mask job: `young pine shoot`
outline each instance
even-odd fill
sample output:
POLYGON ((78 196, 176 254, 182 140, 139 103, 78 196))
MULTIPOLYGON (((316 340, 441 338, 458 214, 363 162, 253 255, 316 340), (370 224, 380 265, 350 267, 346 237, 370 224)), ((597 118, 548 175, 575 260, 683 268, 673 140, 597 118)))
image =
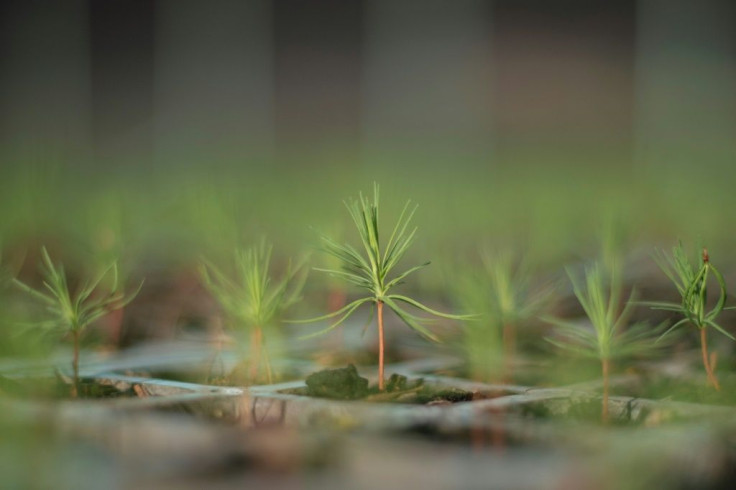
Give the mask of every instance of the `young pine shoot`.
POLYGON ((477 264, 457 264, 452 269, 452 275, 448 275, 447 281, 450 285, 454 303, 464 311, 471 311, 478 312, 479 318, 463 322, 462 335, 460 347, 468 366, 468 374, 474 381, 485 382, 498 381, 503 377, 504 365, 503 367, 504 355, 502 340, 502 324, 496 320, 488 295, 490 280, 477 264))
POLYGON ((703 249, 699 267, 695 268, 688 259, 683 249, 682 244, 678 243, 673 249, 671 256, 661 251, 656 251, 654 257, 656 262, 669 279, 673 282, 681 298, 681 303, 657 302, 650 302, 644 303, 655 309, 668 311, 680 314, 684 317, 678 321, 664 333, 662 337, 682 326, 688 324, 699 330, 703 365, 705 369, 708 381, 716 390, 720 390, 720 385, 714 373, 715 353, 709 355, 707 344, 707 328, 711 327, 732 340, 736 339, 716 322, 718 316, 724 310, 727 296, 726 285, 723 277, 710 261, 707 250, 703 249), (719 288, 719 297, 713 309, 707 310, 707 286, 710 273, 714 277, 719 288))
POLYGON ((531 275, 529 269, 525 263, 517 261, 511 253, 492 253, 485 251, 482 256, 483 270, 488 279, 486 289, 488 296, 488 312, 489 320, 502 328, 502 338, 505 378, 510 382, 513 376, 513 362, 516 350, 517 329, 530 319, 536 316, 550 300, 553 289, 549 287, 536 290, 531 289, 531 275))
POLYGON ((206 260, 200 269, 205 286, 219 304, 232 328, 245 330, 250 336, 249 351, 249 377, 251 382, 256 382, 263 364, 269 384, 274 379, 268 350, 270 342, 274 342, 283 312, 299 300, 306 274, 298 274, 303 267, 303 262, 294 267, 289 263, 286 272, 280 280, 273 279, 271 268, 272 246, 263 239, 258 246, 235 250, 234 273, 232 277, 206 260))
POLYGON ((132 294, 125 294, 118 280, 118 267, 115 261, 102 271, 96 278, 84 282, 76 292, 72 293, 68 285, 63 265, 54 265, 45 247, 41 249, 42 259, 40 270, 43 281, 43 288, 36 289, 16 279, 12 279, 16 286, 27 293, 44 307, 45 319, 31 324, 47 332, 61 331, 64 335, 71 336, 73 349, 72 368, 73 374, 72 397, 77 398, 79 391, 79 372, 80 338, 88 326, 109 313, 124 307, 139 293, 142 283, 132 294), (102 286, 105 280, 109 280, 106 286, 102 286))
POLYGON ((428 265, 429 262, 412 267, 397 274, 392 273, 413 242, 417 229, 409 226, 416 209, 410 201, 406 203, 387 241, 382 245, 381 236, 379 232, 379 186, 374 184, 373 201, 359 193, 359 199, 344 203, 358 231, 363 252, 346 243, 341 245, 327 236, 322 237, 324 251, 339 260, 340 269, 316 269, 341 279, 364 290, 366 295, 349 303, 338 310, 319 317, 296 321, 300 323, 308 323, 335 318, 337 319, 326 328, 306 337, 323 334, 339 326, 362 305, 368 303, 375 305, 379 342, 379 359, 378 376, 379 390, 384 390, 384 305, 394 312, 405 324, 423 336, 434 341, 438 341, 435 335, 425 327, 426 320, 406 310, 406 305, 437 317, 458 320, 468 319, 469 315, 451 315, 434 310, 407 296, 391 292, 395 287, 403 283, 409 275, 428 265))
POLYGON ((546 319, 557 327, 557 335, 553 338, 546 338, 550 343, 574 354, 599 360, 601 364, 603 383, 602 420, 606 424, 609 418, 608 407, 611 362, 615 359, 636 355, 652 349, 654 344, 650 330, 646 324, 640 323, 628 326, 633 303, 634 291, 627 302, 621 309, 621 288, 617 270, 606 267, 611 273, 604 273, 602 267, 597 263, 584 270, 584 281, 568 270, 574 293, 585 313, 589 323, 574 322, 557 319, 546 319))
MULTIPOLYGON (((0 295, 1 295, 10 282, 10 274, 6 271, 3 262, 3 258, 2 249, 0 246, 0 295)), ((2 244, 0 241, 0 245, 2 244)))
MULTIPOLYGON (((5 294, 9 284, 11 276, 5 269, 3 262, 2 248, 0 248, 0 335, 4 335, 7 324, 6 315, 7 306, 5 303, 5 294)), ((4 352, 0 349, 0 355, 4 352)))

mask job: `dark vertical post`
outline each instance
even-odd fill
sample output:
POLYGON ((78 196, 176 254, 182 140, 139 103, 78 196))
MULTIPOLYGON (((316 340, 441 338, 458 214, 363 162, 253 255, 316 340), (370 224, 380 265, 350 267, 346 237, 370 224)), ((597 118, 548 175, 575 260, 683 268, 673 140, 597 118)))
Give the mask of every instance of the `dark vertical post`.
POLYGON ((493 141, 491 88, 492 58, 491 32, 493 20, 489 1, 483 0, 447 1, 375 0, 366 5, 363 92, 362 130, 365 159, 368 163, 386 161, 407 163, 415 162, 425 170, 434 162, 440 167, 461 169, 463 162, 476 159, 488 160, 493 141))
POLYGON ((278 157, 286 162, 299 164, 314 160, 322 164, 333 162, 351 162, 358 158, 360 131, 360 99, 363 1, 338 0, 274 0, 275 58, 275 120, 278 157))
POLYGON ((656 170, 665 167, 680 166, 685 168, 697 162, 700 171, 706 172, 705 167, 731 167, 736 157, 736 63, 736 3, 730 0, 706 0, 695 2, 684 0, 639 0, 637 13, 636 88, 636 139, 637 160, 656 170))
POLYGON ((571 0, 550 2, 543 0, 496 0, 494 4, 494 97, 496 104, 497 149, 504 162, 523 163, 542 161, 546 163, 609 164, 620 165, 631 160, 633 108, 635 21, 635 0, 611 2, 604 0, 571 0))
POLYGON ((149 0, 91 0, 91 43, 94 145, 96 162, 106 168, 113 166, 150 165, 152 153, 153 101, 153 79, 154 11, 156 2, 149 0))
POLYGON ((28 159, 46 162, 51 161, 77 164, 86 159, 91 137, 90 110, 88 0, 70 0, 62 2, 50 2, 35 0, 8 0, 0 3, 0 143, 5 161, 28 162, 28 159))
POLYGON ((233 165, 255 166, 270 159, 273 145, 273 47, 272 6, 270 0, 219 0, 212 2, 197 0, 157 0, 156 5, 155 68, 155 151, 157 164, 192 165, 208 168, 233 165))

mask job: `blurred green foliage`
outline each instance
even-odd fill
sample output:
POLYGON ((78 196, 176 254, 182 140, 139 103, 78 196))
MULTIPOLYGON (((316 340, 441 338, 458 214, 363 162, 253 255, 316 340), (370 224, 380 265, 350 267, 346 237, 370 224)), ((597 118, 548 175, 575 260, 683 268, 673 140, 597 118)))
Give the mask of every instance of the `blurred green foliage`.
POLYGON ((281 326, 283 313, 300 300, 303 287, 306 277, 306 258, 293 265, 290 261, 281 278, 275 278, 271 262, 273 246, 263 238, 257 245, 235 250, 234 259, 225 269, 205 260, 199 270, 205 287, 218 303, 228 326, 240 343, 243 344, 243 333, 251 334, 247 353, 242 356, 250 365, 249 382, 255 382, 263 367, 268 382, 273 382, 273 370, 272 359, 281 354, 281 326))
MULTIPOLYGON (((134 278, 196 268, 201 256, 223 264, 238 245, 267 234, 274 243, 274 264, 284 269, 286 258, 319 246, 319 236, 350 228, 349 218, 336 204, 373 180, 380 183, 388 197, 382 204, 387 215, 398 215, 407 197, 421 205, 415 220, 419 229, 415 244, 404 259, 407 264, 425 257, 452 257, 454 262, 476 267, 478 243, 489 243, 495 247, 523 250, 523 260, 558 275, 563 266, 598 254, 600 230, 608 223, 616 223, 616 233, 626 237, 626 253, 679 239, 688 242, 707 242, 713 253, 726 258, 736 243, 736 237, 722 225, 725 211, 736 204, 736 196, 729 187, 736 169, 720 168, 718 180, 696 169, 624 165, 601 156, 588 162, 563 162, 550 155, 530 155, 513 162, 453 165, 389 159, 372 163, 304 161, 300 167, 251 161, 227 165, 213 163, 211 172, 197 166, 98 170, 55 159, 12 161, 0 168, 0 231, 7 254, 21 258, 24 252, 45 245, 69 264, 106 263, 116 255, 134 278), (690 188, 704 184, 710 191, 688 199, 690 188)), ((408 292, 419 294, 429 302, 446 301, 450 293, 447 273, 441 268, 428 268, 408 292)), ((324 290, 335 285, 329 275, 314 275, 305 288, 305 305, 325 297, 324 290)), ((449 276, 459 278, 465 272, 459 267, 449 276)), ((26 260, 21 272, 32 275, 26 260)), ((320 307, 304 306, 305 314, 320 307)), ((727 278, 729 265, 726 260, 722 265, 727 278)))
MULTIPOLYGON (((0 233, 9 248, 32 242, 53 240, 70 250, 102 256, 119 252, 126 256, 177 263, 193 261, 201 254, 227 256, 238 242, 265 234, 272 237, 277 249, 287 256, 301 249, 304 243, 317 244, 320 233, 350 226, 335 204, 372 180, 380 182, 387 195, 400 196, 383 203, 386 213, 397 214, 406 197, 420 204, 416 256, 424 256, 432 249, 448 252, 474 250, 481 238, 511 245, 531 242, 534 259, 560 264, 574 257, 591 256, 602 221, 612 217, 623 226, 634 245, 671 241, 673 237, 709 243, 714 252, 733 246, 735 238, 720 225, 725 210, 736 203, 736 196, 729 190, 729 174, 708 182, 709 192, 687 200, 688 190, 706 177, 694 171, 665 173, 595 165, 526 164, 515 168, 466 168, 463 172, 444 167, 421 173, 419 164, 402 162, 391 165, 330 167, 264 168, 250 166, 210 175, 194 169, 164 172, 78 175, 62 165, 32 163, 6 166, 0 173, 0 233)), ((428 282, 434 288, 442 282, 441 273, 428 282)))

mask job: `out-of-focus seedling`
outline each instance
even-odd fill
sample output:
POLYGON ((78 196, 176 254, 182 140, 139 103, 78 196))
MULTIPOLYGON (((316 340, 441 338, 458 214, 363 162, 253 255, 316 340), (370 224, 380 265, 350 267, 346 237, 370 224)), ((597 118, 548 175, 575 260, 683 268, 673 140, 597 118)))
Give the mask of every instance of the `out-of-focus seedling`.
POLYGON ((125 293, 118 279, 118 267, 115 261, 102 271, 96 278, 84 282, 76 292, 72 293, 68 285, 63 265, 53 263, 45 247, 41 249, 42 259, 40 270, 43 281, 43 288, 36 289, 16 279, 12 279, 16 286, 27 293, 44 307, 44 319, 31 323, 31 327, 36 327, 44 331, 60 332, 71 337, 73 349, 72 367, 73 373, 72 397, 77 397, 79 392, 79 372, 80 338, 88 326, 109 313, 124 307, 139 293, 142 283, 130 294, 125 293))
POLYGON ((402 211, 385 246, 381 246, 379 230, 379 187, 375 183, 372 201, 360 194, 358 199, 345 203, 358 231, 364 254, 349 244, 340 244, 328 237, 322 236, 324 251, 338 259, 341 267, 337 269, 317 269, 335 276, 368 292, 368 295, 353 301, 338 310, 319 317, 296 321, 300 323, 309 323, 334 318, 338 319, 326 328, 307 337, 325 333, 339 326, 361 306, 366 303, 374 303, 377 317, 379 344, 379 357, 378 378, 379 390, 384 390, 384 340, 383 307, 387 306, 408 326, 430 340, 437 341, 437 337, 425 326, 426 320, 407 311, 402 304, 407 305, 434 316, 457 320, 468 319, 469 315, 456 315, 443 313, 432 309, 409 297, 399 294, 390 294, 391 289, 403 283, 409 275, 426 266, 429 262, 412 267, 392 277, 388 276, 410 247, 416 234, 416 228, 409 228, 409 224, 417 207, 407 202, 402 211))
POLYGON ((525 262, 516 259, 515 255, 507 251, 501 252, 484 249, 481 253, 482 262, 480 267, 476 264, 461 264, 454 267, 454 273, 448 278, 455 300, 464 310, 478 312, 478 318, 465 323, 463 331, 463 349, 468 364, 470 377, 478 381, 512 382, 517 330, 527 326, 532 319, 538 317, 551 300, 554 288, 549 285, 533 286, 531 270, 525 262))
POLYGON ((463 322, 462 335, 459 346, 467 364, 469 376, 474 380, 482 382, 498 381, 502 378, 504 356, 502 338, 502 332, 503 326, 492 313, 493 308, 488 296, 488 292, 490 288, 489 279, 481 267, 476 264, 457 264, 452 267, 452 273, 448 274, 447 281, 450 285, 454 303, 464 311, 473 311, 478 313, 478 318, 463 322))
POLYGON ((724 278, 711 262, 707 250, 703 249, 699 267, 694 267, 683 250, 682 243, 674 247, 671 256, 658 249, 653 257, 661 269, 674 284, 681 298, 681 303, 659 302, 645 302, 653 308, 677 313, 684 316, 661 335, 663 337, 672 331, 688 323, 699 330, 703 365, 706 372, 708 381, 716 390, 720 390, 720 385, 714 373, 715 353, 709 356, 707 342, 707 328, 711 327, 732 340, 736 339, 715 321, 726 306, 727 292, 724 278), (707 286, 710 273, 714 277, 719 288, 718 300, 712 309, 707 310, 707 286))
POLYGON ((512 382, 514 358, 516 354, 516 346, 517 330, 532 318, 538 316, 540 312, 549 302, 554 288, 546 287, 531 289, 531 273, 526 263, 518 260, 510 253, 492 253, 487 251, 482 254, 485 275, 488 279, 487 293, 489 297, 489 320, 501 327, 502 333, 504 365, 504 377, 507 381, 512 382))
POLYGON ((235 251, 234 274, 226 274, 219 268, 206 260, 200 269, 205 286, 220 305, 232 329, 236 331, 245 330, 250 336, 248 365, 250 382, 256 382, 262 364, 266 372, 267 381, 272 382, 273 375, 269 353, 269 339, 274 342, 283 312, 299 301, 306 275, 302 273, 304 261, 293 267, 290 262, 283 277, 278 280, 273 279, 271 268, 272 246, 263 239, 259 245, 235 251))
MULTIPOLYGON (((0 246, 0 298, 10 283, 10 276, 9 272, 7 272, 5 267, 3 263, 3 256, 2 249, 0 246)), ((1 241, 0 245, 2 245, 1 241)))
POLYGON ((568 269, 568 275, 572 283, 574 293, 588 318, 588 322, 575 322, 551 318, 546 319, 556 327, 556 336, 545 339, 555 346, 578 355, 600 360, 603 380, 602 420, 605 424, 609 418, 608 406, 611 362, 617 359, 647 352, 655 349, 655 341, 650 327, 645 323, 639 323, 628 325, 633 306, 634 290, 625 305, 621 308, 621 296, 622 290, 617 268, 607 266, 607 274, 598 263, 584 270, 584 282, 568 269))
MULTIPOLYGON (((0 248, 0 335, 5 335, 7 324, 7 320, 5 316, 7 307, 4 300, 5 300, 6 289, 10 283, 10 274, 6 270, 3 263, 3 259, 2 248, 0 248)), ((0 350, 0 354, 2 354, 2 350, 0 350)))

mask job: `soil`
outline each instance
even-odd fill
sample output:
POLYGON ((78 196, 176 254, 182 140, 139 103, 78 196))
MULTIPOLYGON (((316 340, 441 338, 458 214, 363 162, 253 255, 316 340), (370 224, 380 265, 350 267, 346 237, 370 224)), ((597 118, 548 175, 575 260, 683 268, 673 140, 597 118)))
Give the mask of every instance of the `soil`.
POLYGON ((479 395, 473 392, 456 388, 436 387, 425 385, 422 378, 410 380, 404 376, 396 374, 391 375, 387 381, 384 391, 379 391, 377 386, 369 386, 368 380, 359 375, 354 365, 350 365, 344 368, 328 369, 316 372, 307 377, 306 381, 307 387, 288 391, 290 393, 316 397, 343 400, 359 400, 373 402, 386 402, 431 405, 463 402, 478 399, 479 395))

